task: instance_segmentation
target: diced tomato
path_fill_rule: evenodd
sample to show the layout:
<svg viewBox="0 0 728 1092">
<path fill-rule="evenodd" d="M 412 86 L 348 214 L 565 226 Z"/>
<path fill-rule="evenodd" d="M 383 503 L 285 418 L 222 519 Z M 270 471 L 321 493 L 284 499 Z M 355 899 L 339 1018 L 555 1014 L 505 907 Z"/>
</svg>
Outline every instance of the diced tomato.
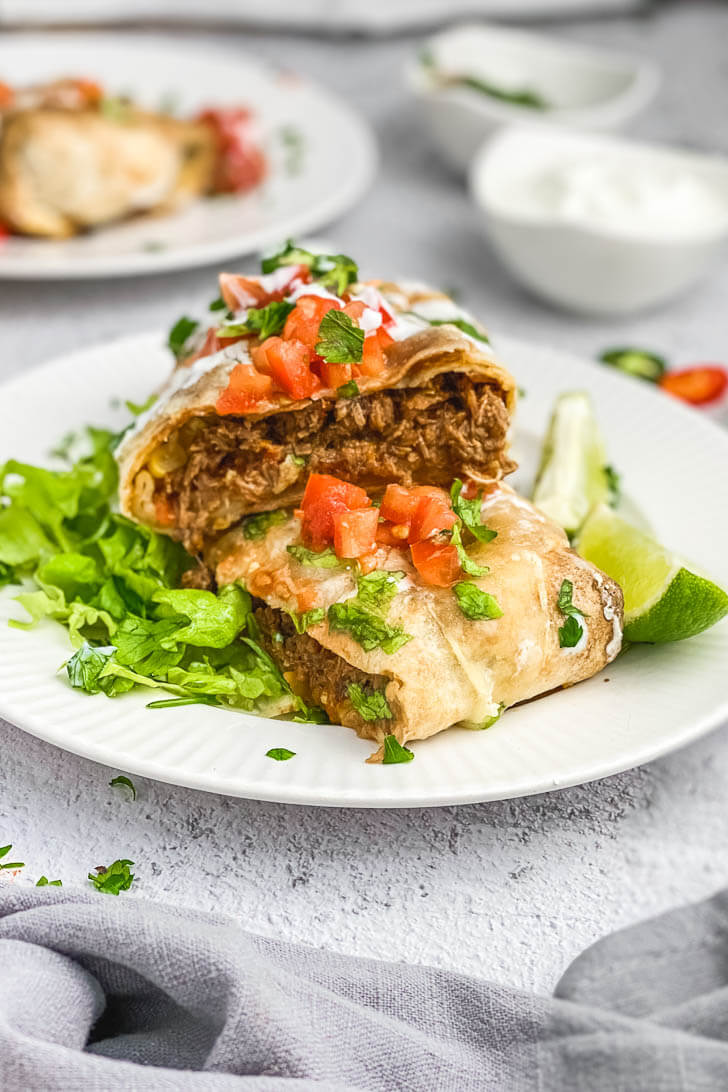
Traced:
<svg viewBox="0 0 728 1092">
<path fill-rule="evenodd" d="M 674 396 L 694 405 L 703 405 L 719 400 L 728 387 L 728 370 L 721 365 L 705 364 L 663 374 L 658 381 L 661 388 Z"/>
<path fill-rule="evenodd" d="M 77 78 L 73 82 L 82 100 L 88 105 L 97 105 L 104 98 L 104 91 L 100 84 L 92 80 L 81 78 Z"/>
<path fill-rule="evenodd" d="M 376 534 L 379 518 L 378 510 L 372 507 L 349 511 L 340 511 L 333 514 L 334 531 L 334 548 L 338 557 L 345 558 L 358 558 L 372 552 L 376 546 Z"/>
<path fill-rule="evenodd" d="M 378 338 L 376 334 L 369 334 L 364 340 L 362 351 L 362 358 L 360 366 L 361 373 L 366 376 L 376 376 L 382 373 L 385 369 L 386 363 Z"/>
<path fill-rule="evenodd" d="M 452 529 L 458 518 L 451 507 L 449 497 L 443 490 L 433 489 L 431 493 L 421 496 L 410 526 L 409 543 L 424 541 L 440 531 Z"/>
<path fill-rule="evenodd" d="M 334 517 L 336 513 L 371 508 L 371 500 L 363 489 L 330 475 L 312 474 L 307 483 L 301 503 L 304 536 L 315 549 L 321 549 L 334 540 Z"/>
<path fill-rule="evenodd" d="M 319 327 L 324 316 L 333 309 L 341 310 L 341 304 L 337 301 L 324 298 L 313 295 L 302 295 L 298 300 L 294 309 L 289 315 L 286 321 L 283 332 L 283 339 L 295 339 L 304 343 L 313 353 L 319 338 Z"/>
<path fill-rule="evenodd" d="M 240 362 L 235 366 L 230 374 L 228 386 L 221 394 L 216 403 L 216 411 L 221 415 L 239 413 L 244 413 L 254 408 L 260 402 L 271 397 L 273 390 L 273 381 L 269 375 L 262 374 L 251 364 L 247 362 Z"/>
<path fill-rule="evenodd" d="M 461 571 L 457 551 L 454 546 L 446 543 L 439 543 L 430 540 L 416 543 L 411 546 L 412 562 L 425 583 L 441 587 L 449 587 L 456 582 L 461 575 Z"/>
<path fill-rule="evenodd" d="M 364 312 L 367 308 L 365 303 L 357 299 L 346 304 L 343 309 L 346 314 L 357 324 L 361 318 Z"/>
<path fill-rule="evenodd" d="M 221 338 L 217 336 L 215 328 L 211 327 L 207 332 L 204 342 L 196 352 L 180 359 L 179 364 L 185 366 L 189 366 L 199 359 L 212 355 L 227 346 L 241 340 L 241 338 Z"/>
<path fill-rule="evenodd" d="M 241 107 L 207 109 L 198 116 L 200 121 L 212 127 L 217 140 L 219 157 L 214 182 L 215 192 L 237 193 L 250 189 L 261 182 L 266 173 L 267 167 L 265 156 L 256 139 L 254 117 L 250 111 Z"/>
<path fill-rule="evenodd" d="M 406 487 L 390 483 L 386 488 L 380 508 L 380 514 L 382 518 L 396 524 L 409 524 L 414 516 L 421 498 L 412 487 Z"/>
<path fill-rule="evenodd" d="M 219 278 L 220 293 L 227 307 L 233 311 L 243 308 L 254 306 L 260 306 L 270 301 L 270 296 L 263 285 L 255 278 L 226 273 L 220 273 Z"/>
<path fill-rule="evenodd" d="M 335 389 L 350 381 L 352 377 L 352 368 L 351 364 L 345 363 L 331 363 L 323 360 L 320 365 L 320 373 L 322 381 L 324 387 L 328 388 Z"/>
<path fill-rule="evenodd" d="M 175 519 L 175 511 L 173 505 L 165 494 L 159 494 L 154 499 L 155 517 L 158 525 L 166 527 L 172 525 Z"/>
<path fill-rule="evenodd" d="M 380 522 L 377 527 L 376 538 L 377 544 L 402 548 L 406 543 L 409 530 L 409 524 L 404 524 L 398 525 L 384 522 Z M 394 532 L 402 530 L 401 535 Z"/>
<path fill-rule="evenodd" d="M 269 370 L 277 385 L 292 398 L 297 400 L 310 397 L 313 392 L 321 387 L 320 379 L 310 369 L 311 357 L 308 347 L 298 340 L 284 340 L 279 337 L 270 337 L 258 348 L 265 356 Z"/>
<path fill-rule="evenodd" d="M 0 80 L 0 110 L 9 107 L 12 103 L 14 99 L 14 90 L 6 83 Z"/>
</svg>

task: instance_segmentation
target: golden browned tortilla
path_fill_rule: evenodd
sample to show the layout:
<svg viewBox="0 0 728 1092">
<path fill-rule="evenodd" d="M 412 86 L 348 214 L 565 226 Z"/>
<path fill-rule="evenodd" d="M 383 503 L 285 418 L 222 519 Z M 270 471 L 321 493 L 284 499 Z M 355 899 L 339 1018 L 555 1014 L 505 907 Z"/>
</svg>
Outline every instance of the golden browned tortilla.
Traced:
<svg viewBox="0 0 728 1092">
<path fill-rule="evenodd" d="M 239 580 L 265 605 L 256 612 L 264 646 L 276 660 L 295 691 L 324 708 L 332 720 L 354 728 L 359 735 L 380 744 L 390 733 L 401 743 L 428 737 L 456 723 L 483 728 L 506 707 L 591 677 L 613 659 L 621 648 L 623 597 L 617 583 L 573 552 L 563 531 L 503 483 L 492 485 L 484 497 L 481 516 L 498 537 L 468 548 L 469 558 L 490 570 L 483 576 L 462 578 L 495 598 L 503 615 L 474 621 L 462 612 L 453 589 L 423 585 L 406 548 L 380 547 L 376 557 L 376 569 L 396 572 L 397 592 L 380 616 L 388 628 L 412 638 L 390 653 L 379 647 L 366 650 L 354 634 L 331 625 L 331 604 L 350 604 L 357 591 L 357 571 L 345 567 L 321 568 L 298 561 L 286 548 L 301 543 L 299 519 L 293 517 L 269 529 L 265 538 L 249 540 L 241 527 L 230 531 L 205 556 L 220 585 Z M 567 620 L 558 603 L 563 581 L 571 581 L 573 605 L 584 613 L 578 618 L 584 632 L 574 648 L 561 647 L 559 631 Z M 352 685 L 369 695 L 375 690 L 384 696 L 390 715 L 366 719 L 351 700 Z M 292 619 L 321 607 L 326 613 L 303 633 L 297 633 Z"/>
</svg>

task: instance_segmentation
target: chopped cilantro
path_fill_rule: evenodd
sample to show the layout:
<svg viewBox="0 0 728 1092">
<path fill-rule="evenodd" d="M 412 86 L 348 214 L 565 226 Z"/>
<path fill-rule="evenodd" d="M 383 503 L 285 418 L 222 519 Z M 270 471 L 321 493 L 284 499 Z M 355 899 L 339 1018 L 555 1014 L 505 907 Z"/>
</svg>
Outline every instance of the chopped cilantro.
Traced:
<svg viewBox="0 0 728 1092">
<path fill-rule="evenodd" d="M 262 308 L 248 308 L 244 322 L 223 326 L 217 330 L 217 335 L 224 338 L 244 336 L 255 333 L 261 341 L 271 336 L 279 335 L 282 331 L 288 316 L 294 308 L 295 304 L 284 300 L 272 302 Z"/>
<path fill-rule="evenodd" d="M 479 565 L 469 557 L 462 542 L 462 534 L 461 530 L 462 524 L 457 522 L 451 530 L 451 543 L 456 549 L 460 566 L 466 574 L 477 577 L 485 575 L 489 572 L 489 567 Z"/>
<path fill-rule="evenodd" d="M 464 616 L 471 620 L 486 620 L 495 619 L 502 616 L 503 612 L 495 598 L 490 594 L 485 592 L 472 582 L 460 582 L 455 585 L 453 590 L 460 608 Z"/>
<path fill-rule="evenodd" d="M 275 511 L 257 513 L 244 519 L 242 527 L 244 537 L 249 540 L 256 540 L 264 538 L 271 527 L 285 522 L 289 517 L 288 511 L 284 509 L 274 510 Z"/>
<path fill-rule="evenodd" d="M 50 880 L 43 874 L 36 883 L 35 887 L 53 886 L 57 886 L 62 887 L 63 885 L 61 879 Z"/>
<path fill-rule="evenodd" d="M 6 857 L 12 848 L 12 844 L 8 844 L 0 848 L 0 870 L 4 869 L 8 870 L 24 868 L 24 862 L 6 862 L 2 859 Z"/>
<path fill-rule="evenodd" d="M 276 748 L 272 748 L 266 752 L 266 756 L 277 761 L 285 761 L 290 759 L 295 756 L 296 753 L 284 747 L 280 747 Z"/>
<path fill-rule="evenodd" d="M 586 617 L 583 612 L 572 603 L 573 589 L 573 584 L 569 579 L 564 579 L 560 588 L 557 603 L 559 611 L 566 616 L 566 621 L 559 629 L 559 643 L 561 648 L 572 648 L 578 644 L 583 634 L 583 628 L 577 617 Z"/>
<path fill-rule="evenodd" d="M 109 784 L 111 787 L 122 786 L 129 790 L 132 795 L 132 799 L 136 801 L 137 794 L 135 786 L 129 778 L 123 775 L 120 775 L 110 780 Z"/>
<path fill-rule="evenodd" d="M 222 297 L 218 297 L 212 301 L 209 306 L 209 310 L 213 312 L 226 309 L 226 303 Z"/>
<path fill-rule="evenodd" d="M 153 405 L 157 398 L 157 394 L 153 392 L 143 403 L 135 403 L 127 399 L 124 404 L 131 414 L 136 417 L 147 411 Z"/>
<path fill-rule="evenodd" d="M 290 453 L 286 456 L 294 465 L 300 468 L 305 467 L 307 462 L 306 458 L 295 453 Z"/>
<path fill-rule="evenodd" d="M 277 253 L 264 259 L 261 265 L 262 273 L 270 273 L 283 266 L 292 265 L 303 265 L 308 268 L 314 280 L 341 296 L 358 277 L 358 267 L 352 259 L 343 254 L 316 254 L 295 245 L 292 240 L 288 240 L 285 246 Z"/>
<path fill-rule="evenodd" d="M 387 608 L 397 592 L 398 583 L 405 575 L 403 571 L 381 570 L 376 570 L 358 577 L 357 582 L 357 602 L 365 609 L 386 613 Z"/>
<path fill-rule="evenodd" d="M 300 564 L 320 568 L 336 568 L 343 564 L 330 546 L 322 551 L 314 551 L 302 546 L 294 545 L 289 545 L 286 549 Z"/>
<path fill-rule="evenodd" d="M 121 891 L 129 889 L 134 881 L 134 875 L 129 868 L 135 863 L 128 859 L 120 859 L 115 861 L 106 868 L 98 867 L 95 872 L 88 873 L 88 878 L 97 890 L 118 896 Z"/>
<path fill-rule="evenodd" d="M 198 328 L 199 322 L 183 315 L 174 325 L 170 331 L 167 345 L 177 360 L 183 357 L 186 344 L 190 336 Z"/>
<path fill-rule="evenodd" d="M 489 344 L 489 339 L 485 333 L 480 330 L 468 321 L 462 318 L 453 318 L 451 319 L 426 319 L 431 326 L 451 325 L 456 327 L 473 338 L 484 343 Z"/>
<path fill-rule="evenodd" d="M 366 688 L 357 683 L 353 683 L 348 686 L 348 696 L 354 708 L 364 720 L 369 722 L 381 719 L 392 719 L 393 714 L 383 691 L 371 688 Z"/>
<path fill-rule="evenodd" d="M 391 655 L 412 639 L 411 635 L 406 634 L 401 627 L 390 625 L 375 613 L 362 607 L 355 599 L 340 603 L 333 603 L 328 610 L 328 621 L 330 630 L 337 632 L 347 632 L 367 652 L 379 647 L 387 654 Z"/>
<path fill-rule="evenodd" d="M 325 612 L 323 608 L 315 608 L 300 614 L 292 611 L 288 612 L 292 620 L 297 633 L 302 634 L 306 632 L 310 627 L 323 621 L 325 616 Z"/>
<path fill-rule="evenodd" d="M 482 518 L 482 491 L 476 497 L 469 499 L 462 496 L 463 482 L 459 479 L 455 479 L 451 488 L 451 501 L 453 509 L 465 526 L 478 541 L 486 543 L 497 537 L 497 532 L 487 527 Z"/>
<path fill-rule="evenodd" d="M 414 753 L 407 748 L 401 745 L 394 735 L 390 734 L 384 737 L 383 746 L 383 753 L 382 764 L 395 764 L 406 763 L 412 761 L 414 757 Z"/>
<path fill-rule="evenodd" d="M 357 396 L 361 393 L 359 387 L 355 380 L 352 379 L 335 390 L 338 398 L 352 398 Z"/>
<path fill-rule="evenodd" d="M 323 316 L 318 331 L 318 340 L 315 347 L 316 353 L 326 361 L 332 363 L 345 363 L 362 361 L 364 333 L 345 312 L 332 309 Z"/>
</svg>

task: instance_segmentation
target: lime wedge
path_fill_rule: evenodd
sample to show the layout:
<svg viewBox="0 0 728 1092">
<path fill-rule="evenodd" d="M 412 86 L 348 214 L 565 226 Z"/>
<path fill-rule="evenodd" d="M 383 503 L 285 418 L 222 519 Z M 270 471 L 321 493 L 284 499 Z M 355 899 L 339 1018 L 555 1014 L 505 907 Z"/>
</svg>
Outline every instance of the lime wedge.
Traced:
<svg viewBox="0 0 728 1092">
<path fill-rule="evenodd" d="M 563 394 L 556 401 L 545 440 L 533 495 L 533 503 L 571 535 L 578 530 L 592 507 L 606 501 L 609 495 L 609 481 L 605 467 L 606 461 L 605 450 L 589 396 L 585 392 L 576 391 Z"/>
<path fill-rule="evenodd" d="M 578 553 L 613 578 L 622 588 L 625 601 L 625 638 L 632 642 L 664 643 L 691 637 L 712 626 L 728 613 L 728 595 L 715 584 L 685 567 L 680 560 L 650 537 L 627 522 L 603 503 L 591 513 L 582 527 L 576 546 Z"/>
</svg>

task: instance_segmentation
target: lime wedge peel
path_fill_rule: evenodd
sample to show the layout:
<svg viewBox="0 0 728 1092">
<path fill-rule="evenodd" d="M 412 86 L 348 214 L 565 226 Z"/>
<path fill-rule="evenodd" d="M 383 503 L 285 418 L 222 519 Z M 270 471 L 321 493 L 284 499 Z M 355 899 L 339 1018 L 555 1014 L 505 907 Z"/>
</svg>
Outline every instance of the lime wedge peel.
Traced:
<svg viewBox="0 0 728 1092">
<path fill-rule="evenodd" d="M 641 531 L 631 525 L 606 505 L 602 504 L 593 510 L 584 523 L 575 546 L 579 554 L 605 572 L 621 586 L 625 600 L 625 639 L 631 642 L 661 643 L 680 640 L 696 635 L 715 624 L 728 613 L 728 594 L 711 581 L 687 568 L 678 558 Z"/>
</svg>

